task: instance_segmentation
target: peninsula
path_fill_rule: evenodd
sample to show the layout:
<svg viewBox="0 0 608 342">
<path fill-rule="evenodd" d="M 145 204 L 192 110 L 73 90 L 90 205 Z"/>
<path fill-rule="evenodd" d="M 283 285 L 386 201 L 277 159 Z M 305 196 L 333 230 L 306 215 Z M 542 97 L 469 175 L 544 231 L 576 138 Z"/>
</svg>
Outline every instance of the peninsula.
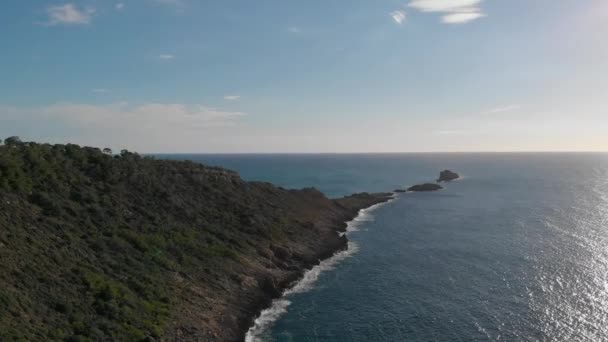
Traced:
<svg viewBox="0 0 608 342">
<path fill-rule="evenodd" d="M 158 160 L 126 151 L 116 155 L 107 149 L 62 145 L 27 143 L 11 137 L 0 149 L 0 340 L 50 340 L 91 341 L 108 340 L 139 341 L 167 340 L 174 341 L 241 341 L 256 315 L 309 268 L 347 246 L 346 237 L 339 234 L 361 209 L 388 200 L 392 194 L 359 194 L 337 199 L 329 199 L 316 189 L 287 190 L 268 183 L 243 181 L 236 172 L 191 162 Z"/>
</svg>

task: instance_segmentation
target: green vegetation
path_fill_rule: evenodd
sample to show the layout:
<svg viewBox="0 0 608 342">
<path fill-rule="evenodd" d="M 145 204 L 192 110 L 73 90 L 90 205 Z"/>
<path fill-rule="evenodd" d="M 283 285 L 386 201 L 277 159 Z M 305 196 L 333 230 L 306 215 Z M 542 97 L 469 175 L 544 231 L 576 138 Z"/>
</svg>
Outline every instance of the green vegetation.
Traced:
<svg viewBox="0 0 608 342">
<path fill-rule="evenodd" d="M 320 229 L 314 224 L 325 211 L 333 216 L 327 222 L 338 222 L 377 199 L 366 197 L 344 213 L 347 199 L 336 204 L 314 190 L 293 191 L 281 189 L 265 183 L 243 182 L 235 172 L 187 162 L 157 160 L 124 150 L 113 156 L 111 150 L 69 145 L 37 144 L 10 137 L 0 147 L 0 341 L 85 341 L 118 340 L 131 341 L 188 339 L 193 340 L 236 340 L 254 313 L 271 284 L 288 279 L 309 264 L 305 260 L 318 260 L 316 249 L 320 249 Z M 337 234 L 330 229 L 326 235 L 340 244 Z M 298 252 L 298 262 L 288 259 L 292 252 Z"/>
<path fill-rule="evenodd" d="M 141 340 L 163 336 L 171 306 L 169 272 L 186 272 L 190 268 L 212 267 L 229 262 L 238 262 L 240 252 L 225 244 L 238 235 L 230 230 L 246 218 L 246 211 L 237 210 L 247 198 L 231 200 L 218 191 L 218 186 L 231 188 L 242 183 L 234 173 L 191 163 L 158 161 L 125 151 L 119 156 L 112 156 L 111 151 L 70 145 L 47 145 L 23 142 L 15 137 L 5 140 L 5 145 L 0 147 L 0 257 L 2 261 L 0 276 L 0 340 L 63 339 L 73 341 L 92 341 L 109 337 L 118 340 Z M 234 209 L 226 211 L 215 203 L 221 203 Z M 245 244 L 232 244 L 244 250 Z"/>
</svg>

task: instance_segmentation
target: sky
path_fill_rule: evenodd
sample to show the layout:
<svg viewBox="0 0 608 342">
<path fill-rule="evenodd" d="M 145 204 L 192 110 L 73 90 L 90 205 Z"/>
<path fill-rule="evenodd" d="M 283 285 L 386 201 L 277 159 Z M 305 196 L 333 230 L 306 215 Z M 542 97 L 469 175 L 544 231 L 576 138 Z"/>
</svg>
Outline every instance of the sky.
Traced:
<svg viewBox="0 0 608 342">
<path fill-rule="evenodd" d="M 199 0 L 3 0 L 0 15 L 0 137 L 16 135 L 27 141 L 77 144 L 150 153 L 369 152 L 560 151 L 608 151 L 608 0 L 587 0 Z"/>
</svg>

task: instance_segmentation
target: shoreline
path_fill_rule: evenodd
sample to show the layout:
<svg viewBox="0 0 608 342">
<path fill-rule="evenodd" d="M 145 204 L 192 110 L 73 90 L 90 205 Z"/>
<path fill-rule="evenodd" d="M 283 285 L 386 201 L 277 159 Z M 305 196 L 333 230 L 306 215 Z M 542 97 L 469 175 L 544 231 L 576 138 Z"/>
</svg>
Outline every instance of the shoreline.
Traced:
<svg viewBox="0 0 608 342">
<path fill-rule="evenodd" d="M 395 193 L 362 193 L 331 199 L 316 188 L 287 189 L 265 182 L 244 180 L 235 172 L 190 161 L 157 160 L 126 151 L 114 157 L 97 148 L 27 142 L 0 148 L 10 164 L 1 191 L 8 200 L 0 203 L 7 215 L 0 215 L 0 224 L 8 227 L 1 244 L 3 257 L 10 261 L 1 265 L 3 273 L 21 275 L 24 268 L 30 270 L 26 276 L 4 277 L 4 288 L 14 289 L 1 311 L 17 313 L 0 320 L 0 339 L 31 339 L 41 336 L 51 340 L 72 338 L 133 340 L 143 336 L 174 341 L 243 341 L 260 313 L 301 279 L 310 284 L 314 283 L 316 272 L 332 266 L 325 261 L 350 246 L 349 254 L 357 250 L 343 233 L 356 228 L 356 220 L 366 220 L 365 215 L 376 205 L 394 199 Z M 306 273 L 321 264 L 313 273 Z"/>
<path fill-rule="evenodd" d="M 339 263 L 357 253 L 359 248 L 356 243 L 347 239 L 347 235 L 358 230 L 358 222 L 370 222 L 369 220 L 363 219 L 372 211 L 395 200 L 397 197 L 394 193 L 389 197 L 378 198 L 378 202 L 360 209 L 352 216 L 336 227 L 336 233 L 342 238 L 346 240 L 345 244 L 333 250 L 329 256 L 324 251 L 320 251 L 319 256 L 319 261 L 311 267 L 303 268 L 296 280 L 288 283 L 283 288 L 279 288 L 280 295 L 273 298 L 266 302 L 265 306 L 260 308 L 255 317 L 251 318 L 249 326 L 243 335 L 244 342 L 262 342 L 264 336 L 268 331 L 280 317 L 287 313 L 287 309 L 292 303 L 286 298 L 293 294 L 307 292 L 313 288 L 320 275 L 326 271 L 332 270 Z"/>
</svg>

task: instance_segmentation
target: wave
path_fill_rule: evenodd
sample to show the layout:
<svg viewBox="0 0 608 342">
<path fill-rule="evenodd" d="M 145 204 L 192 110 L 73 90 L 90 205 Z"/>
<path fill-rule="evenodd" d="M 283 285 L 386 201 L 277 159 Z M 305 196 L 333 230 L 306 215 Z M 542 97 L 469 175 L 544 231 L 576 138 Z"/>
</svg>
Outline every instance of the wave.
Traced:
<svg viewBox="0 0 608 342">
<path fill-rule="evenodd" d="M 266 341 L 269 337 L 270 329 L 279 318 L 288 311 L 287 309 L 291 303 L 288 299 L 289 295 L 308 292 L 313 288 L 319 277 L 325 271 L 331 270 L 339 263 L 357 253 L 359 249 L 358 245 L 354 241 L 349 241 L 346 249 L 335 254 L 331 257 L 322 261 L 317 265 L 305 272 L 304 276 L 292 287 L 283 292 L 282 297 L 273 300 L 270 307 L 262 311 L 259 317 L 255 320 L 253 325 L 246 334 L 245 342 L 261 342 Z M 374 221 L 374 217 L 371 212 L 383 205 L 392 202 L 394 198 L 386 202 L 377 204 L 368 208 L 361 209 L 356 217 L 347 223 L 345 235 L 359 230 L 359 227 L 362 223 Z"/>
</svg>

